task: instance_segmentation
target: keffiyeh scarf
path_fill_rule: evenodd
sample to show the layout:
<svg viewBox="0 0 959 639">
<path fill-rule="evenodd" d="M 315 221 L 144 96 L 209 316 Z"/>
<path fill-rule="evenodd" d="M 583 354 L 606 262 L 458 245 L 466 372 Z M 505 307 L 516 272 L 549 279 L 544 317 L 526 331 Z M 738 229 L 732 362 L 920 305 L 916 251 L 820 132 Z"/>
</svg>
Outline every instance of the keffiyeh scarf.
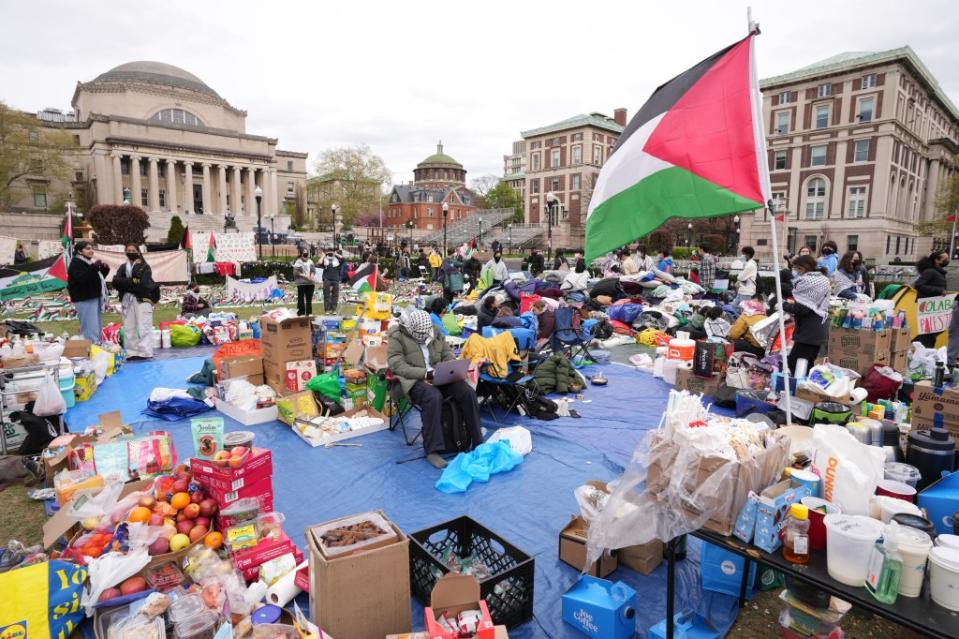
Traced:
<svg viewBox="0 0 959 639">
<path fill-rule="evenodd" d="M 416 341 L 421 344 L 425 344 L 429 341 L 433 334 L 433 324 L 429 313 L 418 309 L 409 309 L 400 316 L 399 322 Z"/>
<path fill-rule="evenodd" d="M 832 288 L 830 280 L 820 272 L 809 272 L 796 279 L 793 288 L 793 296 L 796 302 L 802 304 L 812 310 L 824 320 L 828 315 L 831 292 Z"/>
</svg>

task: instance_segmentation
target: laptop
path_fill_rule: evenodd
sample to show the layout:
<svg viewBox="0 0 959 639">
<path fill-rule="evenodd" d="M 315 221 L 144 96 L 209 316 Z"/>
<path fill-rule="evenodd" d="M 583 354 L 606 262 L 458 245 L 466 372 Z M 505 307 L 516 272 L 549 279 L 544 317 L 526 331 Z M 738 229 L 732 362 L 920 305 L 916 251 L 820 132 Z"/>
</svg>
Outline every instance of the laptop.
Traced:
<svg viewBox="0 0 959 639">
<path fill-rule="evenodd" d="M 438 386 L 444 385 L 460 381 L 464 381 L 467 379 L 470 361 L 462 359 L 456 359 L 445 362 L 442 362 L 435 366 L 433 372 L 433 385 Z"/>
</svg>

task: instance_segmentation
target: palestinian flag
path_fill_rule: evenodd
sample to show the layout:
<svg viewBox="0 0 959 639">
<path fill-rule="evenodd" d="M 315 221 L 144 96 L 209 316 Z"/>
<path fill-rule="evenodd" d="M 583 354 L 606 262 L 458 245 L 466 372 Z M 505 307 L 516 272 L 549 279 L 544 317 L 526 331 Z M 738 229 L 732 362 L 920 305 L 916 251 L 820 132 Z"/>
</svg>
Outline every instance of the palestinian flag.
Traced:
<svg viewBox="0 0 959 639">
<path fill-rule="evenodd" d="M 215 238 L 215 233 L 211 232 L 209 236 L 208 251 L 207 250 L 206 262 L 215 262 L 215 251 L 216 247 Z"/>
<path fill-rule="evenodd" d="M 349 284 L 352 289 L 358 293 L 376 292 L 376 282 L 378 275 L 378 267 L 369 263 L 365 263 L 354 273 L 353 277 L 349 280 Z"/>
<path fill-rule="evenodd" d="M 758 86 L 753 67 L 753 34 L 718 52 L 659 87 L 628 124 L 599 175 L 589 206 L 586 229 L 586 259 L 591 260 L 655 230 L 670 218 L 707 218 L 763 208 L 768 177 L 765 165 Z"/>
</svg>

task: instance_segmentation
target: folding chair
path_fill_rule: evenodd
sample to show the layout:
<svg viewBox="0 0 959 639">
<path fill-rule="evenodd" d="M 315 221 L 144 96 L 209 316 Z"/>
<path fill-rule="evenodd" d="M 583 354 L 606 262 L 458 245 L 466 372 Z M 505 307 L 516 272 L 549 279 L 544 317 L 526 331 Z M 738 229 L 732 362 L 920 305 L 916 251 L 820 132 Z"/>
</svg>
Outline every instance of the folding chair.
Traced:
<svg viewBox="0 0 959 639">
<path fill-rule="evenodd" d="M 394 432 L 398 424 L 400 426 L 406 446 L 413 446 L 418 439 L 422 437 L 422 427 L 410 438 L 405 420 L 405 416 L 413 410 L 420 410 L 404 392 L 398 378 L 388 369 L 386 375 L 388 400 L 391 408 L 390 415 L 389 430 Z"/>
<path fill-rule="evenodd" d="M 536 384 L 533 376 L 529 374 L 516 376 L 514 368 L 517 363 L 513 363 L 509 366 L 510 374 L 502 378 L 491 375 L 487 370 L 488 363 L 481 368 L 477 390 L 479 395 L 480 385 L 486 385 L 492 392 L 483 394 L 484 403 L 489 410 L 491 416 L 498 424 L 502 424 L 495 412 L 489 400 L 493 400 L 503 408 L 507 414 L 516 409 L 522 399 L 522 395 L 518 392 L 511 392 L 506 389 L 518 386 L 524 386 L 531 383 Z"/>
<path fill-rule="evenodd" d="M 568 357 L 571 361 L 581 355 L 591 358 L 588 348 L 588 344 L 592 339 L 588 331 L 581 326 L 574 309 L 568 306 L 561 306 L 555 310 L 554 315 L 555 321 L 554 342 L 554 351 L 556 343 L 564 350 L 568 350 Z"/>
</svg>

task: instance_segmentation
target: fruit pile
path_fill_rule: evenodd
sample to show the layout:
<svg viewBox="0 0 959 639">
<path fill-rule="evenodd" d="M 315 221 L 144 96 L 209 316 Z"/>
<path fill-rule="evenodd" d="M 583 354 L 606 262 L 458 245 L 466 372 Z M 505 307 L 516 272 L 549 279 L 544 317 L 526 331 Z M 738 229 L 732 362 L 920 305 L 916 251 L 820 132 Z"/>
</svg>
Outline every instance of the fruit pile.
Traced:
<svg viewBox="0 0 959 639">
<path fill-rule="evenodd" d="M 103 602 L 123 596 L 131 595 L 147 589 L 147 585 L 146 580 L 142 577 L 137 575 L 129 578 L 120 583 L 118 587 L 107 588 L 103 590 L 98 600 L 99 602 Z"/>
<path fill-rule="evenodd" d="M 153 526 L 160 526 L 164 529 L 159 538 L 150 545 L 149 551 L 151 555 L 160 555 L 181 550 L 202 539 L 207 547 L 216 550 L 222 545 L 222 535 L 211 532 L 213 519 L 217 511 L 217 501 L 206 496 L 198 485 L 191 481 L 192 477 L 184 466 L 179 466 L 173 475 L 157 478 L 154 494 L 141 497 L 137 506 L 129 513 L 129 521 L 141 521 Z"/>
<path fill-rule="evenodd" d="M 215 464 L 222 467 L 239 468 L 246 462 L 250 454 L 250 448 L 243 446 L 237 446 L 229 450 L 220 450 L 214 454 L 210 461 Z"/>
</svg>

